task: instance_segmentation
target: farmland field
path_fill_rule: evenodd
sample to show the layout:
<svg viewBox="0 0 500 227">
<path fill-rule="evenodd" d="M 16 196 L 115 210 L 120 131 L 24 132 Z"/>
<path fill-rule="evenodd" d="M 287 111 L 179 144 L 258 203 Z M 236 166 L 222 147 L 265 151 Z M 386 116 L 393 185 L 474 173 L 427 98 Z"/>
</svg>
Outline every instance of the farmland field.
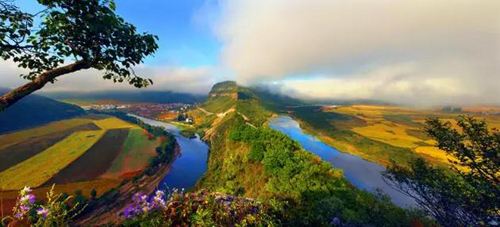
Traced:
<svg viewBox="0 0 500 227">
<path fill-rule="evenodd" d="M 122 177 L 129 174 L 140 170 L 147 166 L 150 159 L 156 155 L 155 148 L 161 143 L 155 139 L 149 139 L 146 132 L 142 129 L 134 129 L 129 130 L 127 137 L 123 145 L 122 152 L 119 153 L 118 157 L 116 157 L 108 170 L 103 177 L 110 177 L 115 178 Z"/>
<path fill-rule="evenodd" d="M 85 152 L 101 138 L 105 131 L 82 131 L 80 132 L 76 132 L 44 151 L 8 169 L 0 173 L 0 188 L 7 190 L 16 190 L 25 186 L 37 187 L 43 184 L 54 175 L 85 153 Z"/>
<path fill-rule="evenodd" d="M 435 110 L 421 110 L 391 106 L 352 105 L 354 106 L 322 107 L 317 106 L 301 107 L 291 109 L 292 116 L 299 120 L 304 128 L 316 135 L 325 142 L 342 151 L 354 154 L 383 165 L 388 165 L 391 159 L 403 164 L 413 158 L 420 156 L 435 164 L 442 165 L 449 165 L 449 156 L 444 152 L 434 147 L 435 142 L 428 137 L 424 131 L 425 120 L 430 117 L 437 117 L 445 121 L 450 121 L 454 127 L 457 127 L 455 119 L 460 115 L 456 113 L 448 113 Z M 500 115 L 480 115 L 476 113 L 469 113 L 479 119 L 485 120 L 491 128 L 500 128 Z"/>
<path fill-rule="evenodd" d="M 66 130 L 78 126 L 86 124 L 92 123 L 92 120 L 88 119 L 80 118 L 76 118 L 74 119 L 64 120 L 51 123 L 43 126 L 25 130 L 20 131 L 4 135 L 0 135 L 0 150 L 10 146 L 33 138 L 50 134 Z"/>
<path fill-rule="evenodd" d="M 62 131 L 29 139 L 29 140 L 9 146 L 3 149 L 0 149 L 0 160 L 2 160 L 0 163 L 0 172 L 31 157 L 47 149 L 68 136 L 75 132 L 80 131 L 93 130 L 97 130 L 100 128 L 91 123 L 81 125 Z"/>
<path fill-rule="evenodd" d="M 117 118 L 104 115 L 90 115 L 79 118 L 55 122 L 35 128 L 20 131 L 0 136 L 0 156 L 1 160 L 0 167 L 0 190 L 17 190 L 25 186 L 37 187 L 49 185 L 53 183 L 64 185 L 69 183 L 94 180 L 99 178 L 111 169 L 115 170 L 115 174 L 106 175 L 105 178 L 118 180 L 125 173 L 132 176 L 147 166 L 150 158 L 156 155 L 155 149 L 161 142 L 157 140 L 150 140 L 139 126 L 124 121 Z"/>
<path fill-rule="evenodd" d="M 128 129 L 113 129 L 105 132 L 101 139 L 100 139 L 82 155 L 56 174 L 49 180 L 45 184 L 46 186 L 54 184 L 64 184 L 72 182 L 87 181 L 97 178 L 107 170 L 109 166 L 121 151 L 123 142 L 127 136 L 128 132 Z"/>
<path fill-rule="evenodd" d="M 110 129 L 129 128 L 139 128 L 138 126 L 124 121 L 120 119 L 112 117 L 113 118 L 108 118 L 94 121 L 95 124 L 99 127 L 104 130 Z"/>
</svg>

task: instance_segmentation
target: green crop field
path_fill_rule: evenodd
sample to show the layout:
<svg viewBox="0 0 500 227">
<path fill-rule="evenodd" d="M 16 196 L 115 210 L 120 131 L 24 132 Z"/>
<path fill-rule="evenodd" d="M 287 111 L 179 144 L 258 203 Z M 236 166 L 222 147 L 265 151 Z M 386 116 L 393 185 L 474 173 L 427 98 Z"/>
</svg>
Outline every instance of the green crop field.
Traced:
<svg viewBox="0 0 500 227">
<path fill-rule="evenodd" d="M 83 154 L 94 144 L 101 138 L 105 131 L 83 131 L 81 132 L 77 132 L 44 151 L 0 173 L 0 187 L 4 190 L 16 190 L 26 186 L 36 187 L 41 185 L 51 178 L 55 174 L 64 168 Z"/>
<path fill-rule="evenodd" d="M 141 170 L 148 165 L 150 159 L 156 155 L 155 148 L 161 143 L 155 139 L 149 140 L 147 134 L 143 129 L 135 128 L 130 130 L 126 139 L 123 145 L 123 149 L 113 162 L 108 170 L 104 175 L 104 177 L 110 177 L 115 178 L 122 177 L 122 175 L 132 172 Z"/>
</svg>

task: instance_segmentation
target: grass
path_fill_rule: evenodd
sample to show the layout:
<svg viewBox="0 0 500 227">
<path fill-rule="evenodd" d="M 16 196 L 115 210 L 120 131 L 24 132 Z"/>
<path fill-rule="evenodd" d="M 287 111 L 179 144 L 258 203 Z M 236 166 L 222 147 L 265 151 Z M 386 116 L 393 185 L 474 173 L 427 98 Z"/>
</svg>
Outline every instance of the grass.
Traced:
<svg viewBox="0 0 500 227">
<path fill-rule="evenodd" d="M 20 131 L 0 136 L 0 150 L 10 146 L 33 138 L 63 131 L 82 125 L 92 123 L 92 120 L 88 119 L 78 118 L 73 119 L 65 120 L 55 122 L 42 126 L 30 129 Z"/>
<path fill-rule="evenodd" d="M 208 111 L 214 113 L 221 113 L 226 111 L 232 107 L 236 104 L 236 100 L 235 97 L 229 96 L 217 96 L 219 97 L 214 97 L 209 99 L 209 100 L 201 107 Z"/>
<path fill-rule="evenodd" d="M 16 190 L 25 186 L 38 187 L 82 155 L 94 144 L 101 138 L 105 131 L 84 131 L 74 133 L 68 137 L 44 151 L 0 173 L 1 182 L 0 187 L 5 190 Z"/>
<path fill-rule="evenodd" d="M 136 128 L 130 130 L 126 139 L 123 145 L 122 151 L 116 158 L 112 163 L 110 167 L 103 177 L 109 178 L 110 177 L 114 178 L 121 177 L 125 174 L 132 172 L 141 170 L 148 165 L 150 159 L 156 155 L 155 149 L 160 143 L 157 139 L 149 140 L 147 135 L 143 129 L 134 129 Z"/>
</svg>

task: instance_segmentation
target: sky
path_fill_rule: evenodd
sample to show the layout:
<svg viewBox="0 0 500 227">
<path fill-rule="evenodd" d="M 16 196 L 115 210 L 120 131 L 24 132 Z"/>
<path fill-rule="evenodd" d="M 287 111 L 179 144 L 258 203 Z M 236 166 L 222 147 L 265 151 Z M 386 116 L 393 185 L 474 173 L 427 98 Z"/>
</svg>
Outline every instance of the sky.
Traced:
<svg viewBox="0 0 500 227">
<path fill-rule="evenodd" d="M 270 85 L 278 92 L 305 99 L 371 99 L 401 104 L 421 106 L 459 104 L 500 104 L 500 12 L 500 1 L 496 0 L 417 0 L 349 0 L 164 0 L 116 0 L 118 15 L 137 26 L 140 31 L 158 35 L 160 48 L 155 55 L 147 58 L 142 65 L 136 67 L 136 71 L 153 79 L 156 84 L 146 89 L 155 90 L 166 90 L 205 94 L 215 82 L 225 80 L 234 80 L 243 85 Z M 58 82 L 45 88 L 45 91 L 134 89 L 126 85 L 116 85 L 109 81 L 102 81 L 100 71 L 87 70 L 62 77 Z M 16 87 L 24 82 L 17 76 L 20 72 L 12 62 L 0 62 L 0 86 Z M 34 12 L 40 9 L 34 0 L 16 0 L 17 4 L 24 10 Z"/>
</svg>

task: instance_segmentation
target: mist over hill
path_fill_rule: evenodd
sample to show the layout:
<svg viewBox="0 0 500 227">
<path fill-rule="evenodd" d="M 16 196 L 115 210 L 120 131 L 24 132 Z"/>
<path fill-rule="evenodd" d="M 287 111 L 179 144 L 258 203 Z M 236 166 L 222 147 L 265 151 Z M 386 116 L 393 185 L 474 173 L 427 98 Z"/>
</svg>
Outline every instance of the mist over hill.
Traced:
<svg viewBox="0 0 500 227">
<path fill-rule="evenodd" d="M 16 130 L 28 128 L 44 124 L 53 121 L 71 118 L 85 113 L 84 110 L 77 106 L 61 102 L 39 95 L 30 95 L 15 104 L 0 113 L 0 134 Z M 5 88 L 0 88 L 0 95 L 5 93 L 9 90 Z"/>
<path fill-rule="evenodd" d="M 88 92 L 47 92 L 43 94 L 49 97 L 54 99 L 63 100 L 67 99 L 90 100 L 113 100 L 122 102 L 133 103 L 172 103 L 176 102 L 185 103 L 191 104 L 199 102 L 203 102 L 207 97 L 203 95 L 198 95 L 186 93 L 180 93 L 169 91 L 140 91 L 110 91 Z"/>
</svg>

